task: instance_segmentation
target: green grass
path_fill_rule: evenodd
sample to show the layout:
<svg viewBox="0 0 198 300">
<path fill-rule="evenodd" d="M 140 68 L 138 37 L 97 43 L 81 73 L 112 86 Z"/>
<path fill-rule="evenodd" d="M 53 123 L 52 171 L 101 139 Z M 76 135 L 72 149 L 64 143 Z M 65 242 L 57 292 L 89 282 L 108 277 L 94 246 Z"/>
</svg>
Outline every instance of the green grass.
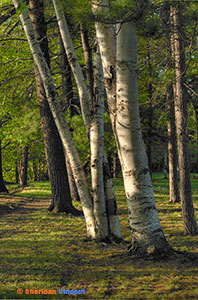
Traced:
<svg viewBox="0 0 198 300">
<path fill-rule="evenodd" d="M 21 192 L 17 192 L 16 194 L 21 196 L 28 197 L 38 197 L 40 198 L 51 197 L 51 191 L 50 187 L 49 182 L 38 182 L 35 184 L 33 184 L 30 186 L 25 187 Z"/>
<path fill-rule="evenodd" d="M 136 259 L 128 256 L 118 256 L 125 251 L 126 245 L 104 245 L 89 241 L 85 241 L 86 235 L 86 228 L 83 218 L 78 218 L 50 213 L 45 209 L 22 213 L 2 214 L 0 221 L 1 230 L 0 239 L 0 299 L 110 299 L 198 299 L 198 267 L 195 263 L 184 260 L 154 261 Z M 161 174 L 155 175 L 153 181 L 159 215 L 164 232 L 171 245 L 178 250 L 187 250 L 193 252 L 198 252 L 198 237 L 184 236 L 183 231 L 181 204 L 170 204 L 168 196 L 168 181 L 163 179 Z M 130 240 L 130 236 L 127 207 L 121 178 L 114 181 L 120 216 L 121 233 L 125 239 Z M 25 197 L 25 201 L 29 201 L 27 197 L 34 198 L 50 197 L 50 188 L 48 182 L 32 184 L 17 195 Z M 85 295 L 59 295 L 58 289 L 81 289 L 85 288 Z M 24 294 L 31 289 L 56 290 L 57 295 L 42 295 Z M 196 214 L 198 218 L 198 180 L 192 180 L 193 194 Z M 18 287 L 23 289 L 23 295 L 16 294 Z M 8 200 L 2 198 L 0 203 L 6 204 Z M 75 207 L 80 207 L 80 203 L 75 203 Z"/>
</svg>

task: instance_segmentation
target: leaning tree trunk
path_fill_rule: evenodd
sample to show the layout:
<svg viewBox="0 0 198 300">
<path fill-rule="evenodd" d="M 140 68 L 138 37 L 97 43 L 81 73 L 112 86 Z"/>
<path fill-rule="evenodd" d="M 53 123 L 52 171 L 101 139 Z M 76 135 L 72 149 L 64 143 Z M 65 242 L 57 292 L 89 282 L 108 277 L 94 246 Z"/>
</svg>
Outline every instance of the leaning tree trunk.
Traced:
<svg viewBox="0 0 198 300">
<path fill-rule="evenodd" d="M 179 4 L 174 5 L 176 6 L 170 5 L 170 16 L 172 48 L 172 54 L 174 58 L 175 70 L 175 82 L 174 97 L 175 109 L 176 129 L 177 133 L 178 153 L 178 157 L 180 173 L 180 196 L 182 205 L 182 209 L 184 225 L 184 233 L 192 235 L 198 235 L 198 228 L 196 222 L 192 198 L 192 194 L 190 176 L 190 169 L 189 150 L 188 146 L 187 125 L 187 97 L 184 84 L 185 82 L 185 52 L 184 45 L 182 40 L 181 15 Z"/>
<path fill-rule="evenodd" d="M 54 5 L 56 12 L 57 17 L 60 30 L 68 60 L 70 64 L 78 87 L 81 109 L 85 124 L 88 136 L 89 137 L 90 124 L 91 118 L 89 95 L 83 74 L 79 64 L 77 58 L 70 36 L 67 25 L 64 13 L 61 4 L 59 0 L 53 0 Z M 109 217 L 109 221 L 112 235 L 114 235 L 120 239 L 120 231 L 118 215 L 117 207 L 113 189 L 112 179 L 108 178 L 108 182 L 106 182 L 105 188 L 107 200 L 110 205 L 111 202 L 111 216 Z M 107 161 L 104 157 L 104 166 L 107 166 Z M 86 63 L 90 65 L 90 61 Z"/>
<path fill-rule="evenodd" d="M 70 194 L 70 188 L 69 190 L 67 171 L 65 161 L 65 157 L 62 143 L 50 109 L 49 105 L 47 101 L 45 92 L 43 84 L 37 65 L 35 63 L 35 71 L 37 91 L 42 129 L 43 134 L 46 157 L 49 176 L 51 186 L 52 198 L 52 202 L 49 208 L 50 211 L 54 210 L 58 213 L 60 212 L 71 213 L 75 215 L 81 215 L 81 212 L 74 208 Z M 43 0 L 38 1 L 36 0 L 29 0 L 30 15 L 36 35 L 48 66 L 50 67 L 50 61 L 48 49 L 47 28 L 44 17 L 44 7 Z"/>
<path fill-rule="evenodd" d="M 8 191 L 5 185 L 3 178 L 2 162 L 2 154 L 1 143 L 1 139 L 0 141 L 0 193 L 3 192 L 9 193 L 8 192 Z"/>
<path fill-rule="evenodd" d="M 90 105 L 88 100 L 89 98 L 88 92 L 84 77 L 73 46 L 72 40 L 71 40 L 69 32 L 64 13 L 60 0 L 53 0 L 53 2 L 59 27 L 60 32 L 64 46 L 66 54 L 76 81 L 78 89 L 80 102 L 81 106 L 82 114 L 88 135 L 89 135 L 90 127 Z"/>
<path fill-rule="evenodd" d="M 74 176 L 78 189 L 81 200 L 87 228 L 87 234 L 89 237 L 96 238 L 96 231 L 95 220 L 92 206 L 92 202 L 87 182 L 81 161 L 80 160 L 79 155 L 72 139 L 70 131 L 68 125 L 65 120 L 65 118 L 60 106 L 57 95 L 53 80 L 46 62 L 37 40 L 35 34 L 30 18 L 29 18 L 27 10 L 22 8 L 20 12 L 20 18 L 22 22 L 23 27 L 28 40 L 31 51 L 36 64 L 37 64 L 45 88 L 46 96 L 58 130 L 64 147 L 70 161 Z M 17 10 L 21 1 L 17 0 L 13 0 L 14 5 Z"/>
<path fill-rule="evenodd" d="M 72 74 L 71 68 L 66 55 L 65 50 L 62 39 L 61 34 L 60 35 L 60 64 L 62 79 L 62 89 L 63 93 L 62 98 L 62 106 L 64 113 L 68 108 L 70 112 L 70 117 L 74 116 L 75 112 L 75 110 L 72 104 L 73 97 L 74 95 L 73 91 L 72 76 L 71 72 Z M 66 167 L 67 169 L 68 180 L 70 189 L 71 199 L 74 200 L 80 201 L 75 182 L 70 165 L 69 161 L 65 152 Z"/>
</svg>

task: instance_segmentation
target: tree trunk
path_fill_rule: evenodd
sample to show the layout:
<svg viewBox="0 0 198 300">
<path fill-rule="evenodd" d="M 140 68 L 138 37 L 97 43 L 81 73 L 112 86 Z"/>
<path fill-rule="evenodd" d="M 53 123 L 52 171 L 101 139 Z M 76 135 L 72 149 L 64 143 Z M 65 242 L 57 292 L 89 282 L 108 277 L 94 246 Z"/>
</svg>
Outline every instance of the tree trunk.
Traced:
<svg viewBox="0 0 198 300">
<path fill-rule="evenodd" d="M 94 56 L 94 98 L 92 103 L 93 107 L 93 114 L 90 126 L 90 135 L 91 157 L 91 167 L 92 185 L 94 212 L 96 219 L 97 224 L 101 234 L 101 238 L 107 238 L 108 234 L 108 226 L 104 192 L 103 169 L 104 143 L 104 87 L 102 83 L 103 76 L 102 75 L 102 70 L 100 54 L 97 47 Z"/>
<path fill-rule="evenodd" d="M 2 162 L 2 154 L 1 143 L 1 139 L 0 142 L 0 193 L 3 192 L 8 193 L 8 191 L 5 185 L 3 178 Z"/>
<path fill-rule="evenodd" d="M 20 186 L 24 187 L 27 186 L 27 176 L 28 160 L 28 147 L 26 146 L 24 147 L 20 147 L 20 157 L 18 161 L 20 163 L 18 164 L 19 170 L 19 182 Z"/>
<path fill-rule="evenodd" d="M 113 129 L 115 126 L 116 101 L 116 97 L 115 80 L 116 78 L 115 73 L 116 65 L 115 67 L 116 57 L 116 48 L 115 33 L 113 29 L 112 25 L 106 24 L 102 24 L 97 22 L 95 25 L 96 29 L 97 42 L 99 46 L 103 69 L 103 74 L 104 78 L 103 81 L 106 91 L 108 98 L 108 108 L 109 110 Z M 104 178 L 107 178 L 105 187 L 107 200 L 107 210 L 110 215 L 110 224 L 111 232 L 120 238 L 120 229 L 118 217 L 118 213 L 113 186 L 110 169 L 108 165 L 108 161 L 105 153 L 104 160 Z M 93 12 L 96 13 L 99 11 L 98 3 L 102 4 L 100 9 L 104 9 L 104 13 L 108 15 L 108 1 L 104 0 L 105 1 L 95 1 L 92 5 Z"/>
<path fill-rule="evenodd" d="M 74 49 L 69 33 L 67 26 L 66 20 L 63 12 L 61 4 L 59 0 L 53 0 L 60 29 L 64 45 L 68 58 L 70 64 L 78 87 L 81 106 L 81 109 L 85 124 L 88 136 L 89 137 L 90 124 L 91 118 L 90 105 L 87 87 L 86 86 L 84 77 L 76 56 Z M 112 228 L 112 234 L 120 238 L 119 222 L 118 218 L 116 202 L 114 197 L 111 203 L 115 207 L 111 211 L 112 215 L 109 220 L 110 224 L 111 222 L 110 228 Z M 111 195 L 114 195 L 114 191 L 108 189 L 113 189 L 113 184 L 109 182 L 106 187 L 108 191 L 107 198 Z M 90 65 L 90 61 L 86 63 Z M 87 55 L 85 57 L 87 60 Z M 106 164 L 107 162 L 103 163 Z M 114 217 L 113 215 L 114 212 Z"/>
<path fill-rule="evenodd" d="M 66 55 L 64 46 L 61 35 L 60 33 L 60 64 L 62 76 L 62 80 L 63 98 L 62 103 L 63 111 L 66 111 L 68 107 L 70 112 L 70 117 L 73 117 L 75 114 L 75 110 L 73 104 L 72 106 L 73 94 L 73 87 L 71 75 L 71 68 Z M 80 201 L 80 200 L 75 182 L 72 172 L 70 164 L 66 154 L 65 152 L 66 167 L 67 169 L 68 180 L 70 189 L 71 199 L 73 200 Z"/>
<path fill-rule="evenodd" d="M 60 0 L 53 0 L 53 2 L 59 27 L 60 32 L 63 42 L 66 54 L 72 70 L 78 88 L 79 96 L 81 107 L 82 114 L 88 135 L 89 135 L 90 127 L 90 108 L 89 97 L 87 88 L 84 77 L 73 46 L 72 40 L 71 40 L 67 24 L 62 6 Z"/>
<path fill-rule="evenodd" d="M 69 161 L 67 157 L 67 155 L 65 155 L 66 157 L 66 162 L 68 177 L 69 185 L 70 189 L 71 199 L 74 201 L 80 201 L 80 199 L 76 185 L 73 175 L 71 167 Z"/>
<path fill-rule="evenodd" d="M 184 45 L 182 39 L 181 14 L 179 4 L 175 4 L 175 6 L 171 5 L 170 10 L 170 21 L 172 26 L 171 31 L 171 36 L 173 48 L 172 54 L 173 54 L 175 66 L 175 85 L 174 96 L 175 110 L 176 128 L 177 134 L 178 152 L 178 156 L 180 175 L 180 196 L 182 205 L 182 209 L 184 225 L 184 233 L 192 235 L 198 235 L 198 228 L 196 223 L 192 197 L 190 174 L 189 147 L 188 149 L 187 122 L 187 97 L 184 84 L 185 82 L 185 52 Z"/>
<path fill-rule="evenodd" d="M 47 164 L 52 194 L 52 202 L 49 208 L 50 211 L 55 210 L 57 213 L 62 212 L 71 213 L 75 215 L 81 215 L 81 212 L 73 207 L 70 192 L 65 161 L 65 157 L 62 143 L 50 109 L 49 105 L 47 101 L 45 92 L 41 77 L 38 68 L 35 64 L 35 70 L 37 90 L 39 105 L 41 122 L 44 141 Z M 48 49 L 47 32 L 47 28 L 44 17 L 44 7 L 43 0 L 38 1 L 34 0 L 29 0 L 30 10 L 30 16 L 32 20 L 35 32 L 46 61 L 50 68 L 50 61 Z"/>
<path fill-rule="evenodd" d="M 49 69 L 42 52 L 40 48 L 31 22 L 26 9 L 22 9 L 20 16 L 25 33 L 27 37 L 32 54 L 36 64 L 37 64 L 44 86 L 48 102 L 59 133 L 65 150 L 69 158 L 74 176 L 78 189 L 81 200 L 82 205 L 87 227 L 87 234 L 89 237 L 96 238 L 96 229 L 91 197 L 89 191 L 87 182 L 81 161 L 80 160 L 79 155 L 72 139 L 68 124 L 67 124 L 59 102 L 53 80 Z M 19 5 L 19 0 L 13 0 L 16 10 Z"/>
<path fill-rule="evenodd" d="M 87 81 L 87 85 L 90 102 L 90 104 L 91 104 L 94 98 L 93 90 L 94 86 L 93 68 L 92 59 L 92 50 L 89 43 L 88 34 L 87 30 L 84 24 L 81 23 L 80 26 L 81 37 L 84 54 L 85 60 L 86 75 Z"/>
<path fill-rule="evenodd" d="M 97 21 L 95 24 L 97 40 L 100 50 L 101 57 L 102 61 L 104 79 L 103 80 L 106 91 L 108 98 L 108 108 L 110 115 L 112 123 L 113 131 L 115 126 L 116 106 L 116 48 L 116 35 L 112 25 L 110 24 L 104 24 Z M 109 0 L 98 0 L 93 2 L 92 7 L 93 13 L 97 14 L 101 12 L 108 17 L 109 15 Z"/>
<path fill-rule="evenodd" d="M 180 201 L 178 185 L 177 163 L 177 151 L 176 138 L 175 117 L 174 105 L 173 92 L 172 86 L 167 87 L 167 98 L 168 118 L 168 126 L 167 124 L 168 130 L 168 148 L 169 168 L 169 188 L 170 202 L 173 203 L 178 202 Z"/>
<path fill-rule="evenodd" d="M 198 175 L 198 100 L 194 100 L 194 98 L 192 101 L 195 113 L 196 121 L 196 135 L 197 139 L 196 142 L 197 154 L 196 156 L 197 166 L 195 171 Z"/>
<path fill-rule="evenodd" d="M 60 33 L 60 65 L 62 76 L 62 87 L 63 91 L 62 100 L 62 105 L 64 113 L 69 107 L 70 114 L 70 118 L 71 117 L 75 115 L 75 110 L 72 104 L 73 97 L 74 95 L 73 91 L 73 87 L 71 73 L 71 68 L 68 61 L 65 51 L 61 35 Z"/>
<path fill-rule="evenodd" d="M 124 181 L 125 190 L 127 198 L 130 221 L 130 225 L 132 232 L 132 242 L 133 246 L 139 247 L 140 251 L 147 252 L 160 252 L 169 251 L 170 248 L 165 238 L 161 228 L 155 203 L 152 183 L 148 166 L 148 162 L 142 136 L 140 124 L 139 111 L 137 80 L 137 52 L 136 29 L 135 23 L 130 22 L 122 24 L 117 39 L 117 103 L 116 132 L 118 145 L 118 149 L 120 158 Z"/>
<path fill-rule="evenodd" d="M 116 59 L 116 52 L 114 33 L 113 28 L 108 24 L 104 24 L 97 22 L 96 27 L 97 38 L 99 43 L 103 66 L 104 79 L 108 100 L 108 105 L 111 115 L 112 125 L 117 144 L 123 175 L 126 195 L 128 204 L 131 230 L 132 230 L 132 249 L 144 253 L 169 253 L 170 247 L 165 238 L 161 228 L 155 204 L 155 202 L 145 149 L 142 138 L 140 126 L 137 87 L 137 52 L 135 24 L 131 22 L 122 24 L 119 28 L 118 34 L 117 47 L 118 54 Z M 109 11 L 109 2 L 106 0 L 99 0 L 93 2 L 92 6 L 94 13 L 101 12 L 108 17 Z M 115 75 L 115 63 L 117 60 L 117 78 Z M 117 79 L 117 91 L 116 88 L 116 83 L 115 79 Z M 117 101 L 116 98 L 116 91 L 117 93 Z"/>
<path fill-rule="evenodd" d="M 118 212 L 115 194 L 112 179 L 110 168 L 106 153 L 104 151 L 103 168 L 104 186 L 105 190 L 106 204 L 106 209 L 108 217 L 108 223 L 111 235 L 117 240 L 121 239 L 120 226 Z"/>
<path fill-rule="evenodd" d="M 18 162 L 16 159 L 15 164 L 15 180 L 16 184 L 19 184 L 19 173 L 18 166 Z"/>
<path fill-rule="evenodd" d="M 23 165 L 22 174 L 22 187 L 23 187 L 27 186 L 27 182 L 28 178 L 27 179 L 28 165 L 28 146 L 25 146 L 24 149 Z"/>
</svg>

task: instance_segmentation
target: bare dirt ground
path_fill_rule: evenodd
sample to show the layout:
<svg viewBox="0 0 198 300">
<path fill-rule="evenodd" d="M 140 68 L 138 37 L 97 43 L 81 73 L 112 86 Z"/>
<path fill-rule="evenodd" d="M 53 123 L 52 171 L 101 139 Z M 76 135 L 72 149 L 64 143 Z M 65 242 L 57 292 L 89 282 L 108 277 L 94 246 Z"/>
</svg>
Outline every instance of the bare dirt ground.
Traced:
<svg viewBox="0 0 198 300">
<path fill-rule="evenodd" d="M 1 194 L 0 197 L 0 215 L 19 214 L 24 214 L 31 213 L 37 210 L 43 209 L 44 208 L 48 208 L 51 202 L 51 198 L 33 198 L 21 196 L 17 196 L 13 194 Z"/>
</svg>

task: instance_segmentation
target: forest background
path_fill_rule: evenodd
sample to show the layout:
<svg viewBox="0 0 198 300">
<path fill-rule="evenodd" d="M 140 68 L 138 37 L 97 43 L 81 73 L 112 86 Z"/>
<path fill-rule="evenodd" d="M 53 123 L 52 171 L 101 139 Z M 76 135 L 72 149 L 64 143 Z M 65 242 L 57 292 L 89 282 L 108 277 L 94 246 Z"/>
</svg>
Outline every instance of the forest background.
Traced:
<svg viewBox="0 0 198 300">
<path fill-rule="evenodd" d="M 35 80 L 33 61 L 24 32 L 18 19 L 18 15 L 14 14 L 11 1 L 1 1 L 1 45 L 0 49 L 1 65 L 1 105 L 0 109 L 2 165 L 4 180 L 8 182 L 22 182 L 22 175 L 24 152 L 28 149 L 28 164 L 27 171 L 28 181 L 47 180 L 48 178 L 44 148 L 43 144 Z M 168 141 L 167 130 L 167 110 L 166 95 L 167 87 L 173 77 L 168 41 L 166 37 L 166 19 L 163 19 L 163 1 L 153 1 L 138 26 L 138 85 L 142 131 L 152 172 L 161 171 L 168 165 L 167 160 L 168 153 L 167 146 Z M 77 90 L 73 77 L 70 94 L 66 95 L 62 87 L 62 79 L 60 55 L 60 37 L 58 27 L 54 18 L 54 12 L 50 2 L 45 2 L 45 8 L 46 22 L 48 26 L 49 49 L 51 62 L 51 69 L 59 97 L 64 104 L 67 119 L 71 127 L 74 139 L 87 173 L 90 173 L 90 149 L 80 110 Z M 183 38 L 185 42 L 185 53 L 187 64 L 186 70 L 188 102 L 188 135 L 189 139 L 191 172 L 198 173 L 198 145 L 197 141 L 198 129 L 197 70 L 197 20 L 196 16 L 197 10 L 196 3 L 192 1 L 183 1 Z M 79 25 L 82 21 L 87 23 L 86 28 L 90 46 L 93 50 L 95 38 L 94 33 L 94 27 L 88 17 L 90 12 L 84 1 L 66 1 L 67 20 L 69 24 L 70 33 L 83 71 L 86 75 L 86 70 Z M 111 167 L 112 175 L 116 177 L 121 175 L 117 151 L 106 106 L 105 119 L 105 147 Z M 9 16 L 6 21 L 3 19 Z"/>
</svg>

